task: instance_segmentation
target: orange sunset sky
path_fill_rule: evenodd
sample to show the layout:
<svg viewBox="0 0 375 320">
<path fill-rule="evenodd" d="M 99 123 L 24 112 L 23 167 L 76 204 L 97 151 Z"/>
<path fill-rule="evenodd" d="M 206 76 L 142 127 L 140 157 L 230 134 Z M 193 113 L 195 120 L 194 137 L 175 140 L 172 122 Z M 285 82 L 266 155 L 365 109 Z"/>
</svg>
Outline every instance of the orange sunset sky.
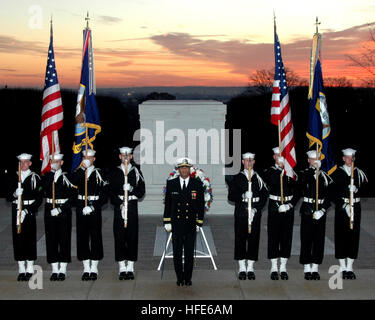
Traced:
<svg viewBox="0 0 375 320">
<path fill-rule="evenodd" d="M 293 70 L 302 78 L 308 78 L 312 36 L 315 31 L 315 16 L 322 22 L 319 28 L 322 35 L 322 61 L 324 77 L 346 77 L 358 86 L 367 75 L 362 69 L 350 65 L 347 55 L 359 53 L 364 47 L 374 45 L 370 41 L 370 27 L 375 28 L 375 4 L 373 0 L 342 1 L 332 0 L 301 1 L 201 0 L 142 0 L 72 1 L 17 0 L 0 2 L 0 87 L 7 85 L 13 87 L 43 87 L 49 39 L 49 20 L 53 14 L 55 58 L 58 76 L 61 88 L 77 88 L 79 83 L 81 63 L 82 35 L 87 9 L 90 13 L 90 26 L 93 31 L 93 39 L 97 87 L 168 86 L 246 86 L 250 74 L 258 69 L 268 69 L 273 67 L 273 9 L 276 13 L 278 34 L 281 42 L 284 65 Z"/>
</svg>

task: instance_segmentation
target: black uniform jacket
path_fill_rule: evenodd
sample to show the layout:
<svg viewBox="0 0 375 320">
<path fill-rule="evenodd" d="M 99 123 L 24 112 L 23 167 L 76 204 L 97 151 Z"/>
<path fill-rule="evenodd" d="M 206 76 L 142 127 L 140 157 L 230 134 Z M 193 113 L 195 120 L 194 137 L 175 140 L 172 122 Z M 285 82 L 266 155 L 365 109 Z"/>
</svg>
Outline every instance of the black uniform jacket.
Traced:
<svg viewBox="0 0 375 320">
<path fill-rule="evenodd" d="M 244 199 L 244 195 L 248 190 L 248 184 L 249 180 L 243 171 L 242 171 L 234 177 L 232 181 L 229 185 L 228 200 L 235 203 L 235 217 L 244 219 L 247 227 L 248 203 L 243 201 Z M 252 197 L 252 208 L 256 208 L 256 215 L 261 213 L 261 211 L 265 204 L 267 200 L 268 191 L 266 185 L 260 176 L 254 171 L 254 173 L 251 178 L 251 190 L 253 194 Z"/>
<path fill-rule="evenodd" d="M 301 206 L 300 211 L 301 214 L 307 214 L 309 215 L 316 211 L 316 206 L 315 202 L 316 196 L 316 169 L 311 167 L 304 170 L 300 173 L 300 188 L 303 197 Z M 331 201 L 332 184 L 333 180 L 323 171 L 319 169 L 319 177 L 318 194 L 319 202 L 321 202 L 318 207 L 319 211 L 322 208 L 326 210 L 330 207 Z M 314 199 L 312 203 L 304 201 L 305 198 L 310 199 Z"/>
<path fill-rule="evenodd" d="M 110 171 L 108 176 L 109 188 L 109 193 L 111 202 L 115 207 L 119 207 L 124 202 L 123 199 L 124 193 L 123 186 L 125 182 L 125 177 L 124 172 L 121 168 L 121 166 L 119 166 Z M 128 191 L 128 197 L 134 196 L 139 199 L 143 197 L 145 193 L 145 184 L 143 176 L 140 170 L 136 167 L 133 164 L 128 172 L 128 183 L 133 187 L 132 191 Z"/>
<path fill-rule="evenodd" d="M 36 213 L 43 200 L 42 195 L 41 178 L 34 172 L 30 171 L 30 173 L 25 179 L 21 186 L 23 189 L 22 199 L 23 203 L 22 208 L 28 210 L 28 214 L 32 215 Z M 7 201 L 12 202 L 19 199 L 15 197 L 13 195 L 18 186 L 18 173 L 10 175 L 8 182 L 8 186 Z M 30 204 L 26 204 L 23 202 L 33 200 L 35 201 Z M 13 203 L 12 207 L 16 208 L 17 204 Z"/>
<path fill-rule="evenodd" d="M 87 197 L 96 197 L 96 200 L 88 200 L 87 203 L 88 206 L 93 206 L 95 210 L 99 210 L 108 201 L 108 197 L 106 187 L 107 183 L 104 179 L 102 171 L 95 167 L 93 171 L 90 175 L 87 180 Z M 78 197 L 76 198 L 75 205 L 78 207 L 84 207 L 85 201 L 78 198 L 79 197 L 85 196 L 85 171 L 82 167 L 73 172 L 72 176 L 71 181 L 77 188 L 78 192 Z"/>
<path fill-rule="evenodd" d="M 351 176 L 347 174 L 343 167 L 339 167 L 332 175 L 332 178 L 334 182 L 332 196 L 332 198 L 337 208 L 342 208 L 345 202 L 345 199 L 350 199 L 350 192 L 348 187 L 350 184 Z M 354 181 L 353 185 L 357 187 L 358 191 L 354 194 L 354 198 L 361 198 L 361 191 L 368 181 L 366 176 L 363 171 L 355 167 L 354 170 Z M 360 202 L 356 202 L 353 206 L 360 206 Z"/>
<path fill-rule="evenodd" d="M 73 203 L 77 196 L 77 188 L 71 183 L 67 177 L 66 173 L 61 173 L 54 184 L 55 184 L 55 200 L 67 199 L 67 201 L 61 204 L 55 203 L 55 207 L 60 209 L 64 212 L 72 207 Z M 45 174 L 42 179 L 43 193 L 45 198 L 52 199 L 53 187 L 52 188 L 54 178 L 56 173 L 51 171 Z M 46 201 L 46 209 L 52 209 L 53 204 Z"/>
<path fill-rule="evenodd" d="M 202 183 L 198 180 L 190 177 L 189 182 L 186 188 L 187 190 L 185 195 L 183 194 L 180 183 L 179 177 L 167 181 L 165 200 L 164 219 L 164 224 L 172 223 L 172 231 L 181 234 L 187 233 L 195 231 L 197 225 L 202 227 L 204 214 L 204 191 Z"/>
<path fill-rule="evenodd" d="M 283 178 L 283 194 L 284 198 L 291 200 L 285 200 L 284 204 L 290 203 L 294 208 L 299 199 L 300 195 L 298 184 L 298 177 L 296 174 L 294 179 L 284 174 L 282 180 Z M 281 195 L 280 174 L 282 173 L 281 168 L 274 165 L 266 170 L 264 174 L 264 179 L 268 188 L 269 194 L 275 196 L 280 197 Z M 281 202 L 276 200 L 269 200 L 269 210 L 277 210 Z"/>
</svg>

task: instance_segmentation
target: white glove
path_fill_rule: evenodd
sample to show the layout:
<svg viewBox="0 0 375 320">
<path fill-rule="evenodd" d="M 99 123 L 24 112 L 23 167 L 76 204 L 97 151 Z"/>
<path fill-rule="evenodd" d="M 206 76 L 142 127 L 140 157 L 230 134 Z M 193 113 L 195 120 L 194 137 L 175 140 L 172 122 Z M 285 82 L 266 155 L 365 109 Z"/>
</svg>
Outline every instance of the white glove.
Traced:
<svg viewBox="0 0 375 320">
<path fill-rule="evenodd" d="M 85 207 L 84 207 L 82 211 L 83 215 L 88 215 L 95 210 L 91 207 L 93 206 L 87 206 Z"/>
<path fill-rule="evenodd" d="M 278 157 L 277 161 L 279 165 L 283 165 L 285 162 L 285 161 L 284 157 L 280 156 L 281 157 Z"/>
<path fill-rule="evenodd" d="M 124 220 L 125 220 L 125 212 L 126 212 L 124 204 L 123 203 L 120 207 L 121 211 L 121 215 Z"/>
<path fill-rule="evenodd" d="M 247 199 L 248 199 L 252 198 L 252 194 L 253 195 L 251 191 L 246 191 L 244 194 L 244 198 Z"/>
<path fill-rule="evenodd" d="M 23 223 L 25 217 L 27 213 L 27 209 L 25 209 L 21 211 L 21 222 L 19 221 L 19 215 L 17 212 L 17 219 L 16 224 L 17 226 L 21 224 L 20 223 Z"/>
<path fill-rule="evenodd" d="M 354 192 L 354 193 L 358 192 L 358 188 L 354 185 L 353 186 L 349 185 L 348 188 L 350 192 Z"/>
<path fill-rule="evenodd" d="M 23 188 L 17 188 L 15 191 L 14 196 L 17 197 L 21 196 L 23 193 Z"/>
<path fill-rule="evenodd" d="M 324 211 L 323 210 L 319 210 L 314 212 L 313 217 L 315 220 L 318 220 L 324 215 Z"/>
<path fill-rule="evenodd" d="M 89 159 L 85 159 L 82 161 L 82 165 L 86 168 L 87 168 L 91 166 L 91 163 Z"/>
<path fill-rule="evenodd" d="M 291 204 L 283 204 L 279 206 L 278 211 L 278 212 L 282 213 L 280 212 L 285 212 L 289 210 L 293 207 Z"/>
<path fill-rule="evenodd" d="M 172 226 L 169 222 L 168 224 L 165 224 L 164 227 L 167 232 L 171 232 L 172 228 Z"/>
<path fill-rule="evenodd" d="M 343 207 L 345 210 L 348 217 L 350 218 L 350 205 L 346 203 L 345 203 Z"/>
<path fill-rule="evenodd" d="M 128 183 L 129 184 L 124 184 L 123 186 L 123 190 L 126 191 L 126 190 L 131 192 L 133 189 L 133 187 Z"/>
<path fill-rule="evenodd" d="M 199 232 L 201 227 L 197 225 L 196 228 L 196 232 Z"/>
<path fill-rule="evenodd" d="M 61 209 L 59 208 L 55 208 L 51 210 L 51 216 L 57 216 L 61 213 Z"/>
<path fill-rule="evenodd" d="M 320 168 L 321 166 L 321 161 L 319 160 L 314 160 L 314 163 L 317 168 Z"/>
</svg>

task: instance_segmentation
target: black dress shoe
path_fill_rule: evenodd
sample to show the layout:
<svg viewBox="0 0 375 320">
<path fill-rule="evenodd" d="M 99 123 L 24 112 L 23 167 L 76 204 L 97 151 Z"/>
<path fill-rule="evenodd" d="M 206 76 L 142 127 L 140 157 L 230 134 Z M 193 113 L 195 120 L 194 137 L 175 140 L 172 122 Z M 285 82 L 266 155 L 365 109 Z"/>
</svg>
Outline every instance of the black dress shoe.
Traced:
<svg viewBox="0 0 375 320">
<path fill-rule="evenodd" d="M 135 276 L 134 278 L 134 273 L 132 272 L 127 272 L 126 275 L 126 279 L 133 280 L 134 280 Z"/>
<path fill-rule="evenodd" d="M 241 280 L 246 280 L 246 272 L 239 272 L 238 279 Z"/>
<path fill-rule="evenodd" d="M 25 280 L 23 281 L 29 281 L 30 279 L 33 275 L 32 273 L 26 273 Z"/>
<path fill-rule="evenodd" d="M 347 271 L 347 279 L 351 280 L 355 280 L 356 278 L 356 277 L 353 271 Z"/>
<path fill-rule="evenodd" d="M 26 273 L 19 273 L 17 279 L 17 281 L 27 281 L 25 280 L 26 274 Z"/>
<path fill-rule="evenodd" d="M 185 285 L 188 286 L 192 286 L 192 281 L 190 280 L 185 280 Z"/>
<path fill-rule="evenodd" d="M 83 280 L 81 281 L 86 281 L 90 280 L 90 274 L 88 272 L 84 272 L 81 279 Z"/>
<path fill-rule="evenodd" d="M 280 273 L 280 276 L 281 280 L 288 280 L 289 279 L 288 274 L 288 273 L 283 271 L 283 272 Z"/>
<path fill-rule="evenodd" d="M 58 281 L 64 281 L 66 277 L 65 273 L 59 273 L 58 276 Z"/>
<path fill-rule="evenodd" d="M 182 280 L 178 280 L 177 282 L 177 286 L 183 286 L 184 285 L 184 281 Z"/>
<path fill-rule="evenodd" d="M 347 271 L 343 271 L 342 274 L 342 279 L 348 279 L 347 276 Z"/>
<path fill-rule="evenodd" d="M 89 280 L 93 280 L 93 281 L 97 280 L 97 273 L 92 272 L 91 274 L 90 272 Z"/>
<path fill-rule="evenodd" d="M 312 280 L 312 273 L 310 272 L 305 272 L 304 275 L 304 279 L 307 280 Z"/>
<path fill-rule="evenodd" d="M 124 271 L 125 272 L 120 272 L 119 276 L 119 280 L 126 280 L 127 279 L 126 276 L 126 272 Z"/>
<path fill-rule="evenodd" d="M 279 280 L 279 277 L 278 272 L 274 271 L 275 272 L 271 272 L 270 278 L 272 279 L 270 280 Z"/>
<path fill-rule="evenodd" d="M 248 272 L 247 274 L 247 278 L 250 280 L 255 280 L 256 279 L 255 274 L 255 273 L 251 271 L 252 272 Z"/>
<path fill-rule="evenodd" d="M 56 273 L 52 273 L 50 277 L 50 281 L 57 281 L 58 279 L 58 274 Z"/>
<path fill-rule="evenodd" d="M 317 272 L 312 272 L 312 280 L 320 280 L 320 274 Z"/>
</svg>

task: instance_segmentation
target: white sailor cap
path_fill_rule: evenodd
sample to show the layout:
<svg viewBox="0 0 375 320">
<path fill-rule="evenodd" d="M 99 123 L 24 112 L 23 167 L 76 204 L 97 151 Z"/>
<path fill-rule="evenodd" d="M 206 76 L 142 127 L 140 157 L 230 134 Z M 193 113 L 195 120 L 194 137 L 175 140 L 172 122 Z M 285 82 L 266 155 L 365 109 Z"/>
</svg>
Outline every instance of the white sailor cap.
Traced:
<svg viewBox="0 0 375 320">
<path fill-rule="evenodd" d="M 255 158 L 255 154 L 248 152 L 243 154 L 242 155 L 242 159 L 253 159 Z"/>
<path fill-rule="evenodd" d="M 58 153 L 57 153 L 53 155 L 50 155 L 50 159 L 53 160 L 62 160 L 64 156 L 65 155 Z"/>
<path fill-rule="evenodd" d="M 356 152 L 357 151 L 351 148 L 346 148 L 348 149 L 343 149 L 342 151 L 344 156 L 354 156 Z"/>
<path fill-rule="evenodd" d="M 317 159 L 317 154 L 316 150 L 311 150 L 307 152 L 306 153 L 308 157 L 308 158 L 313 159 Z"/>
<path fill-rule="evenodd" d="M 193 163 L 192 165 L 192 160 L 188 158 L 184 157 L 186 158 L 181 158 L 177 159 L 176 164 L 176 168 L 183 167 L 192 167 Z"/>
<path fill-rule="evenodd" d="M 132 148 L 128 147 L 121 147 L 120 149 L 119 147 L 120 154 L 132 154 L 133 150 Z"/>
<path fill-rule="evenodd" d="M 280 148 L 278 147 L 276 147 L 272 149 L 274 154 L 280 154 Z"/>
<path fill-rule="evenodd" d="M 33 157 L 32 156 L 31 154 L 23 153 L 17 156 L 18 160 L 29 160 Z"/>
<path fill-rule="evenodd" d="M 90 157 L 91 156 L 95 156 L 96 151 L 95 151 L 92 149 L 86 149 L 88 150 L 84 150 L 82 151 L 83 155 L 83 156 L 87 157 L 86 156 Z"/>
</svg>

